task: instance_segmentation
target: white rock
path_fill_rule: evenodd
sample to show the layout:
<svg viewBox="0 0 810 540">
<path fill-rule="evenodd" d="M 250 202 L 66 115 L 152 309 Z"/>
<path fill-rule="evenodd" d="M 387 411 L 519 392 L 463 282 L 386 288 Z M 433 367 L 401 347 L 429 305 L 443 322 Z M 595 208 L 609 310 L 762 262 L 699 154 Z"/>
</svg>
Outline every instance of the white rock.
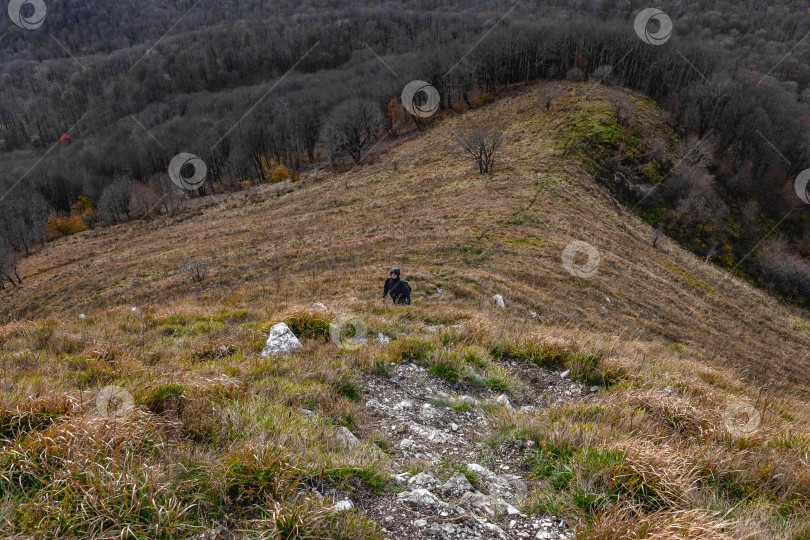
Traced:
<svg viewBox="0 0 810 540">
<path fill-rule="evenodd" d="M 408 488 L 412 490 L 415 489 L 432 489 L 440 485 L 439 481 L 430 471 L 423 471 L 408 480 Z"/>
<path fill-rule="evenodd" d="M 339 426 L 336 431 L 336 438 L 339 444 L 345 449 L 351 449 L 356 447 L 360 445 L 360 442 L 349 429 L 343 426 Z"/>
<path fill-rule="evenodd" d="M 490 506 L 491 505 L 491 501 L 489 497 L 479 492 L 465 492 L 458 503 L 468 507 L 482 509 L 490 515 L 494 513 Z"/>
<path fill-rule="evenodd" d="M 375 399 L 369 399 L 366 403 L 366 407 L 379 410 L 384 410 L 387 408 Z"/>
<path fill-rule="evenodd" d="M 570 370 L 566 370 L 560 374 L 560 377 L 564 379 L 568 377 L 570 374 Z"/>
<path fill-rule="evenodd" d="M 416 490 L 402 492 L 397 495 L 398 500 L 412 507 L 417 508 L 444 509 L 448 507 L 449 505 L 441 500 L 426 489 L 414 489 Z"/>
<path fill-rule="evenodd" d="M 400 486 L 406 486 L 408 483 L 408 481 L 411 477 L 411 473 L 407 472 L 397 474 L 391 474 L 391 478 L 393 482 Z"/>
<path fill-rule="evenodd" d="M 520 409 L 521 412 L 526 413 L 532 413 L 536 411 L 536 407 L 529 405 L 525 405 L 527 406 L 522 406 Z"/>
<path fill-rule="evenodd" d="M 281 322 L 273 326 L 270 330 L 266 344 L 262 352 L 262 357 L 268 357 L 272 355 L 282 356 L 291 354 L 294 350 L 302 349 L 302 345 L 289 327 L 285 323 Z"/>
<path fill-rule="evenodd" d="M 505 508 L 508 515 L 518 515 L 522 517 L 526 517 L 525 515 L 520 512 L 517 508 L 510 504 L 504 501 Z"/>
<path fill-rule="evenodd" d="M 397 411 L 410 409 L 413 408 L 414 404 L 412 401 L 406 399 L 400 402 L 393 406 L 393 410 Z"/>
<path fill-rule="evenodd" d="M 501 394 L 494 400 L 498 403 L 504 406 L 508 411 L 513 412 L 514 412 L 514 409 L 510 402 L 508 398 L 505 394 Z"/>
<path fill-rule="evenodd" d="M 319 302 L 316 302 L 312 304 L 313 306 L 314 307 L 324 311 L 328 311 L 328 309 L 323 303 Z"/>
<path fill-rule="evenodd" d="M 533 318 L 537 318 L 538 316 L 538 314 L 536 312 L 532 311 L 530 311 L 530 316 Z"/>
<path fill-rule="evenodd" d="M 352 501 L 348 500 L 340 501 L 333 506 L 333 511 L 338 512 L 343 512 L 351 510 L 354 508 Z"/>
<path fill-rule="evenodd" d="M 408 430 L 411 432 L 428 441 L 438 443 L 445 443 L 450 441 L 453 437 L 448 434 L 433 428 L 423 426 L 414 423 L 409 425 Z"/>
<path fill-rule="evenodd" d="M 403 439 L 400 443 L 400 448 L 404 450 L 409 449 L 416 449 L 418 446 L 416 442 L 411 439 L 405 438 L 407 439 Z"/>
<path fill-rule="evenodd" d="M 83 313 L 79 315 L 80 320 L 81 319 L 85 319 L 86 317 L 87 316 Z"/>
<path fill-rule="evenodd" d="M 459 426 L 458 425 L 454 423 L 450 423 L 450 428 L 453 432 L 457 432 L 459 428 Z"/>
<path fill-rule="evenodd" d="M 383 346 L 387 345 L 391 342 L 391 338 L 390 338 L 386 335 L 380 332 L 376 334 L 375 338 L 375 342 L 380 345 L 384 345 Z"/>
<path fill-rule="evenodd" d="M 446 497 L 459 497 L 466 493 L 475 491 L 473 487 L 468 480 L 465 475 L 459 472 L 455 472 L 451 478 L 441 486 L 440 493 Z"/>
<path fill-rule="evenodd" d="M 504 300 L 501 294 L 495 294 L 492 298 L 498 307 L 504 308 L 505 306 Z"/>
<path fill-rule="evenodd" d="M 418 519 L 413 522 L 415 526 L 416 526 L 420 528 L 427 526 L 427 520 L 425 519 Z"/>
<path fill-rule="evenodd" d="M 488 469 L 478 464 L 467 464 L 467 469 L 475 472 L 483 484 L 487 487 L 489 492 L 493 497 L 497 497 L 515 501 L 524 499 L 527 492 L 527 486 L 525 480 L 516 475 L 506 475 L 500 476 Z"/>
<path fill-rule="evenodd" d="M 590 392 L 594 393 L 598 391 L 599 389 L 599 387 L 597 386 L 591 386 L 590 388 Z"/>
</svg>

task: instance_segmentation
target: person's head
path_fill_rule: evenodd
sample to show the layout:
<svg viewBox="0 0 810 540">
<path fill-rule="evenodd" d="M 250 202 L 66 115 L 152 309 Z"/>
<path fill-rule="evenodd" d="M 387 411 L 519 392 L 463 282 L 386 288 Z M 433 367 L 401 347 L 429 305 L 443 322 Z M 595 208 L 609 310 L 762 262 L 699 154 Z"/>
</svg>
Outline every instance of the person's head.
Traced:
<svg viewBox="0 0 810 540">
<path fill-rule="evenodd" d="M 390 277 L 393 279 L 398 279 L 400 276 L 400 269 L 396 267 L 393 267 L 390 273 Z"/>
</svg>

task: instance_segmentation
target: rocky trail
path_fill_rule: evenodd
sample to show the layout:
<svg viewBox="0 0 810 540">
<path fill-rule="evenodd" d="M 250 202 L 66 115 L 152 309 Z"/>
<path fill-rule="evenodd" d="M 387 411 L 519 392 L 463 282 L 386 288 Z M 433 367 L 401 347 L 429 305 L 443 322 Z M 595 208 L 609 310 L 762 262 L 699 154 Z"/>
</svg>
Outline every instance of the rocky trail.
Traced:
<svg viewBox="0 0 810 540">
<path fill-rule="evenodd" d="M 506 395 L 471 387 L 467 393 L 458 394 L 459 387 L 431 375 L 425 368 L 412 364 L 396 365 L 389 377 L 376 376 L 366 380 L 365 389 L 368 424 L 364 426 L 366 431 L 382 433 L 390 443 L 389 453 L 393 459 L 393 480 L 400 491 L 379 496 L 367 496 L 356 500 L 336 498 L 336 508 L 357 508 L 379 523 L 389 538 L 431 539 L 506 539 L 529 538 L 554 540 L 574 537 L 567 525 L 551 517 L 527 516 L 518 509 L 532 488 L 528 470 L 520 468 L 531 446 L 519 448 L 501 446 L 495 448 L 485 442 L 494 433 L 485 411 L 498 407 L 506 407 L 510 414 L 530 414 L 553 403 L 591 398 L 592 389 L 570 380 L 567 372 L 557 372 L 505 362 L 504 367 L 528 385 L 527 404 L 513 407 Z"/>
</svg>

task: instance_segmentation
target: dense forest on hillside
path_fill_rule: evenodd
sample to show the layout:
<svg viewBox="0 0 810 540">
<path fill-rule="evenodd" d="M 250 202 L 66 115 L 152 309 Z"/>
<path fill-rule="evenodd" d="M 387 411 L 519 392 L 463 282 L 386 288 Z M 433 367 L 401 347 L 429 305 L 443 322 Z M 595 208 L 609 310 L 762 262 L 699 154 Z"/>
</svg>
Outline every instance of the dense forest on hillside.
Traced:
<svg viewBox="0 0 810 540">
<path fill-rule="evenodd" d="M 798 303 L 810 300 L 810 212 L 794 191 L 794 178 L 810 165 L 810 2 L 673 1 L 656 3 L 674 22 L 673 38 L 658 46 L 643 42 L 632 29 L 635 15 L 648 4 L 634 1 L 464 2 L 429 0 L 377 2 L 226 0 L 101 2 L 101 0 L 47 2 L 47 16 L 39 29 L 24 30 L 5 17 L 0 25 L 0 162 L 2 258 L 7 283 L 20 284 L 15 271 L 18 258 L 49 238 L 105 222 L 117 222 L 177 208 L 188 198 L 296 176 L 316 163 L 349 164 L 361 161 L 370 150 L 410 131 L 426 128 L 441 115 L 484 104 L 510 85 L 540 79 L 566 79 L 629 87 L 655 98 L 679 126 L 686 144 L 675 152 L 654 136 L 640 143 L 645 160 L 623 146 L 596 149 L 595 172 L 649 220 L 711 261 L 747 274 Z M 430 119 L 406 115 L 398 100 L 405 84 L 414 79 L 428 81 L 440 92 L 440 112 Z M 207 167 L 206 183 L 193 194 L 175 190 L 165 171 L 180 151 L 198 155 Z M 615 103 L 617 124 L 632 123 L 632 103 Z"/>
</svg>

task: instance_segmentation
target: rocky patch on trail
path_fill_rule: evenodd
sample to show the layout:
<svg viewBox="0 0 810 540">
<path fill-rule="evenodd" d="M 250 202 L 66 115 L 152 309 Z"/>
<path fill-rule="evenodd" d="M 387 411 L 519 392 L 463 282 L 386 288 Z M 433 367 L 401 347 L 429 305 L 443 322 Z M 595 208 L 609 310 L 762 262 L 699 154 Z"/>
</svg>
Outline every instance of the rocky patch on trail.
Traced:
<svg viewBox="0 0 810 540">
<path fill-rule="evenodd" d="M 590 389 L 555 372 L 516 363 L 504 362 L 505 369 L 526 383 L 528 390 L 519 402 L 513 403 L 501 392 L 448 383 L 415 364 L 397 365 L 389 377 L 371 377 L 365 383 L 367 431 L 383 433 L 391 444 L 388 452 L 393 460 L 392 482 L 400 492 L 360 497 L 353 501 L 355 508 L 377 521 L 389 539 L 513 539 L 524 538 L 555 540 L 572 538 L 573 534 L 565 524 L 549 516 L 524 514 L 520 509 L 531 487 L 527 481 L 528 472 L 520 470 L 523 459 L 533 451 L 530 443 L 522 448 L 494 448 L 485 442 L 493 430 L 484 408 L 503 407 L 511 414 L 533 414 L 552 403 L 591 398 Z"/>
</svg>

